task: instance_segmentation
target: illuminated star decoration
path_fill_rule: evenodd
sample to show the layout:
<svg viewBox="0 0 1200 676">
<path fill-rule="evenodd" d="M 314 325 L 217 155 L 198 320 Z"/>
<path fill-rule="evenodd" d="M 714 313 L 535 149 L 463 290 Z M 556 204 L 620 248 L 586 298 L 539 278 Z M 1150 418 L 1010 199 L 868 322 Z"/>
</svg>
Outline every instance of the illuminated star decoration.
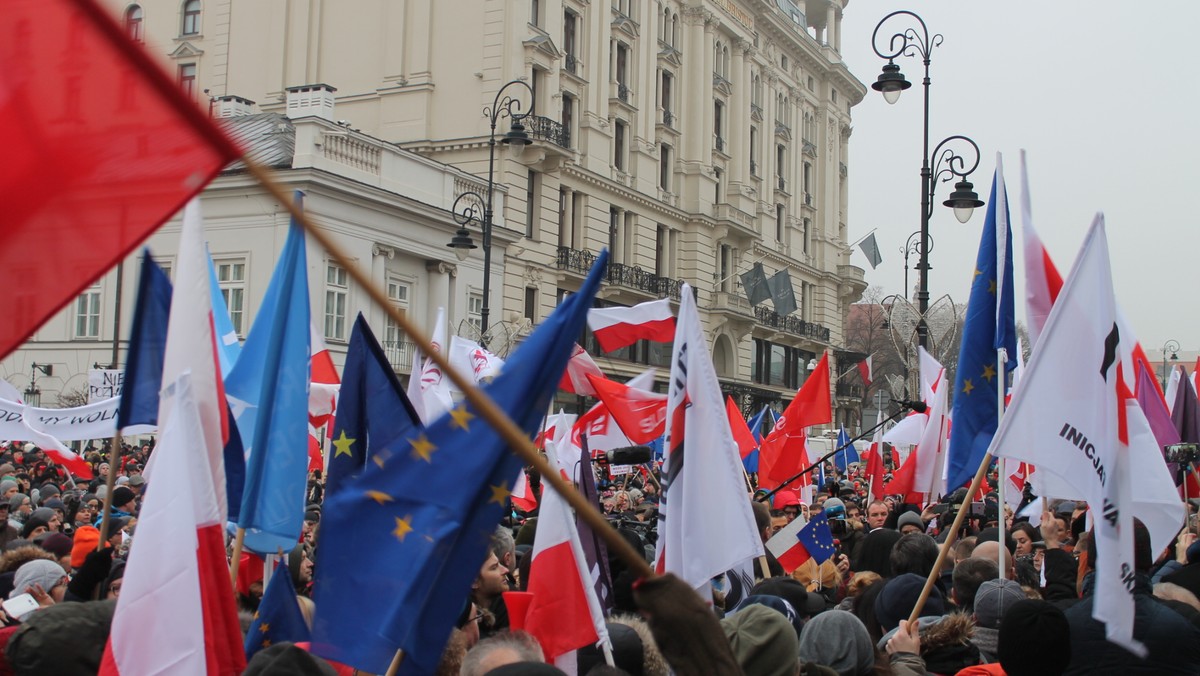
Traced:
<svg viewBox="0 0 1200 676">
<path fill-rule="evenodd" d="M 333 445 L 336 449 L 334 458 L 344 455 L 353 457 L 351 447 L 356 441 L 356 439 L 347 437 L 345 431 L 346 430 L 341 430 L 340 435 L 337 439 L 333 441 Z"/>
<path fill-rule="evenodd" d="M 963 393 L 967 395 L 970 395 L 972 391 L 975 387 L 970 379 L 966 379 L 964 382 L 964 385 L 962 389 Z"/>
<path fill-rule="evenodd" d="M 417 459 L 421 459 L 429 463 L 432 462 L 431 456 L 438 448 L 431 442 L 428 439 L 424 433 L 421 433 L 416 440 L 410 439 L 409 442 L 413 450 L 413 457 Z"/>
<path fill-rule="evenodd" d="M 468 426 L 468 422 L 476 417 L 467 410 L 465 405 L 461 405 L 448 412 L 452 419 L 451 426 L 460 428 L 465 432 L 469 432 Z"/>
<path fill-rule="evenodd" d="M 403 542 L 405 538 L 413 529 L 411 524 L 412 518 L 411 514 L 404 517 L 395 517 L 395 529 L 391 532 L 399 541 Z"/>
</svg>

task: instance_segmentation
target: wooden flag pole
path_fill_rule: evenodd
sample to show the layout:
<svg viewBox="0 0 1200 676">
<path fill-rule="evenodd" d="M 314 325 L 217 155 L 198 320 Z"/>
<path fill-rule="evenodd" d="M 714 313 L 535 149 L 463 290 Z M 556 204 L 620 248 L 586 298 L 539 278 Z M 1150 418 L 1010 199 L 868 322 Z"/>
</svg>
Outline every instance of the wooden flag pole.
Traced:
<svg viewBox="0 0 1200 676">
<path fill-rule="evenodd" d="M 404 655 L 403 650 L 397 650 L 390 665 L 387 670 L 386 676 L 395 676 L 397 673 L 403 661 Z"/>
<path fill-rule="evenodd" d="M 967 499 L 963 501 L 953 522 L 951 529 L 939 550 L 937 558 L 908 619 L 909 627 L 914 626 L 928 598 L 944 564 L 950 550 L 953 546 L 966 515 L 970 509 L 972 502 L 971 497 L 977 493 L 993 457 L 989 451 L 984 457 L 968 489 Z"/>
<path fill-rule="evenodd" d="M 120 458 L 123 445 L 120 430 L 117 430 L 111 442 L 109 457 L 109 469 L 106 479 L 106 493 L 102 505 L 102 515 L 99 538 L 96 551 L 102 550 L 108 542 L 113 494 L 115 489 L 116 467 L 117 462 Z"/>
<path fill-rule="evenodd" d="M 641 577 L 654 577 L 654 572 L 644 558 L 604 518 L 597 508 L 586 501 L 537 451 L 532 442 L 524 433 L 492 400 L 489 396 L 450 365 L 444 352 L 434 350 L 428 337 L 390 303 L 383 292 L 364 274 L 358 264 L 352 259 L 323 231 L 315 227 L 305 212 L 294 204 L 285 191 L 269 174 L 265 168 L 247 157 L 242 157 L 248 172 L 282 205 L 313 240 L 331 256 L 368 295 L 372 302 L 400 327 L 464 394 L 466 399 L 484 421 L 488 423 L 507 444 L 527 464 L 533 466 L 595 531 L 616 554 Z"/>
<path fill-rule="evenodd" d="M 233 545 L 230 562 L 230 573 L 231 583 L 236 592 L 236 584 L 240 560 L 244 544 L 245 529 L 238 526 Z"/>
</svg>

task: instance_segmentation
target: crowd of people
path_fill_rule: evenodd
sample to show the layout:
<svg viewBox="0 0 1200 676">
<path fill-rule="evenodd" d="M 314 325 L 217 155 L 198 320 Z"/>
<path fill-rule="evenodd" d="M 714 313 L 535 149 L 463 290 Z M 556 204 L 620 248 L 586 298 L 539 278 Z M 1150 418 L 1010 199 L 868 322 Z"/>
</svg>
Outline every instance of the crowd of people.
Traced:
<svg viewBox="0 0 1200 676">
<path fill-rule="evenodd" d="M 1092 618 L 1096 547 L 1089 536 L 1087 504 L 1045 501 L 1036 524 L 999 504 L 993 491 L 969 499 L 964 488 L 924 507 L 904 503 L 898 495 L 869 498 L 857 465 L 845 473 L 826 467 L 827 484 L 810 489 L 811 501 L 801 501 L 799 490 L 747 493 L 763 544 L 794 520 L 826 515 L 837 551 L 824 562 L 812 558 L 788 573 L 769 552 L 753 566 L 756 579 L 749 589 L 733 574 L 715 579 L 703 596 L 672 575 L 641 580 L 619 557 L 609 556 L 605 599 L 610 649 L 593 646 L 578 650 L 570 665 L 577 674 L 744 674 L 748 676 L 982 674 L 1200 674 L 1200 543 L 1196 543 L 1196 508 L 1168 551 L 1152 552 L 1146 528 L 1136 523 L 1136 568 L 1128 577 L 1136 602 L 1134 635 L 1149 651 L 1144 659 L 1106 641 L 1104 625 Z M 124 448 L 119 462 L 110 463 L 107 449 L 84 451 L 95 477 L 85 482 L 68 476 L 31 445 L 0 447 L 0 515 L 8 521 L 0 531 L 0 595 L 9 600 L 26 595 L 37 609 L 0 614 L 0 674 L 96 673 L 131 547 L 136 547 L 137 520 L 144 491 L 154 488 L 141 474 L 152 448 L 148 445 Z M 504 592 L 527 589 L 538 514 L 514 509 L 496 529 L 488 551 L 443 652 L 438 674 L 467 676 L 558 673 L 532 635 L 512 626 Z M 599 507 L 626 540 L 652 558 L 661 492 L 658 474 L 649 464 L 625 476 L 598 475 Z M 318 545 L 324 484 L 316 471 L 310 479 L 303 532 L 292 551 L 282 553 L 305 620 L 312 623 L 313 551 Z M 254 654 L 245 673 L 353 673 L 347 666 L 328 663 L 295 645 L 283 642 Z M 240 557 L 235 591 L 244 630 L 248 630 L 264 592 L 264 560 L 247 552 Z M 964 502 L 969 513 L 940 570 L 933 570 L 955 514 Z M 915 623 L 907 621 L 931 574 L 937 580 Z M 107 526 L 103 512 L 110 477 L 113 484 Z M 1026 493 L 1022 505 L 1040 500 Z"/>
</svg>

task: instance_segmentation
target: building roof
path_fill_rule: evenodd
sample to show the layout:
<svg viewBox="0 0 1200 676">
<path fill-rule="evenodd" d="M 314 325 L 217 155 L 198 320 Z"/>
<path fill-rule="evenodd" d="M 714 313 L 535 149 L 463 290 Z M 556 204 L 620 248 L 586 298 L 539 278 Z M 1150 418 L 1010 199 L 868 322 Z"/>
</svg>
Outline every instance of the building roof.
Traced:
<svg viewBox="0 0 1200 676">
<path fill-rule="evenodd" d="M 258 113 L 254 114 L 222 118 L 217 121 L 220 126 L 237 146 L 245 150 L 248 157 L 261 166 L 273 168 L 291 168 L 295 151 L 295 129 L 292 123 L 286 116 L 276 113 Z M 239 160 L 226 167 L 227 171 L 245 169 L 245 164 Z"/>
</svg>

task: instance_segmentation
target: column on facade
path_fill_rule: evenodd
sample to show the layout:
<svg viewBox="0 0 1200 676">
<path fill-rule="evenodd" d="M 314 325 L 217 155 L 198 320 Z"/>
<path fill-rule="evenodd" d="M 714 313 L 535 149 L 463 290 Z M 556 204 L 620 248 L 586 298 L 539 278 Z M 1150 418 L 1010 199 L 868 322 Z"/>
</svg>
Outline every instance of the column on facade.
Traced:
<svg viewBox="0 0 1200 676">
<path fill-rule="evenodd" d="M 734 79 L 734 91 L 731 103 L 728 135 L 730 139 L 730 155 L 733 159 L 733 170 L 730 174 L 729 181 L 740 184 L 748 182 L 749 134 L 749 113 L 751 82 L 750 67 L 746 57 L 750 46 L 748 42 L 739 40 L 733 47 L 733 59 L 731 75 Z"/>
<path fill-rule="evenodd" d="M 710 17 L 705 20 L 703 36 L 703 74 L 705 85 L 701 90 L 702 96 L 699 97 L 700 111 L 702 111 L 701 160 L 706 164 L 711 161 L 714 143 L 714 85 L 714 76 L 716 69 L 714 49 L 716 40 L 715 21 Z"/>
<path fill-rule="evenodd" d="M 836 16 L 836 6 L 831 2 L 826 9 L 826 22 L 825 43 L 836 50 L 835 32 Z"/>
<path fill-rule="evenodd" d="M 683 131 L 683 151 L 680 158 L 690 161 L 694 161 L 701 157 L 703 147 L 701 135 L 707 132 L 703 129 L 702 118 L 697 119 L 697 110 L 703 110 L 702 103 L 707 92 L 711 91 L 711 74 L 706 75 L 710 83 L 705 82 L 704 64 L 711 61 L 711 48 L 706 47 L 705 22 L 703 10 L 689 8 L 684 10 L 685 22 L 688 28 L 683 61 L 683 90 L 678 113 L 687 120 L 680 127 Z"/>
<path fill-rule="evenodd" d="M 580 110 L 576 111 L 577 118 L 580 122 L 580 130 L 584 128 L 583 119 L 588 116 L 607 117 L 607 100 L 609 96 L 611 75 L 608 64 L 608 53 L 612 31 L 609 21 L 610 13 L 606 5 L 594 5 L 585 14 L 590 20 L 590 25 L 584 27 L 580 37 L 588 47 L 588 60 L 584 65 L 584 73 L 591 86 L 585 88 L 588 97 L 579 99 Z"/>
<path fill-rule="evenodd" d="M 780 114 L 778 102 L 778 79 L 771 68 L 768 75 L 764 74 L 767 81 L 765 95 L 765 117 L 764 121 L 762 159 L 765 188 L 763 192 L 763 199 L 773 205 L 774 201 L 773 195 L 777 185 L 779 173 L 776 161 L 776 147 L 778 143 L 775 130 L 776 124 L 780 119 Z M 771 212 L 773 219 L 774 209 L 772 205 Z"/>
<path fill-rule="evenodd" d="M 426 310 L 426 326 L 434 327 L 437 320 L 438 307 L 444 308 L 448 321 L 452 316 L 453 309 L 451 305 L 452 291 L 452 279 L 457 273 L 457 267 L 453 264 L 438 260 L 426 260 L 426 269 L 428 279 L 429 295 Z"/>
<path fill-rule="evenodd" d="M 841 38 L 842 36 L 842 13 L 839 9 L 836 13 L 834 27 L 834 35 L 835 49 L 840 55 L 842 44 Z"/>
<path fill-rule="evenodd" d="M 624 264 L 629 264 L 624 255 L 625 246 L 624 245 L 625 237 L 624 233 L 625 209 L 619 207 L 613 206 L 610 211 L 609 234 L 608 240 L 611 247 L 610 257 L 613 262 Z"/>
</svg>

